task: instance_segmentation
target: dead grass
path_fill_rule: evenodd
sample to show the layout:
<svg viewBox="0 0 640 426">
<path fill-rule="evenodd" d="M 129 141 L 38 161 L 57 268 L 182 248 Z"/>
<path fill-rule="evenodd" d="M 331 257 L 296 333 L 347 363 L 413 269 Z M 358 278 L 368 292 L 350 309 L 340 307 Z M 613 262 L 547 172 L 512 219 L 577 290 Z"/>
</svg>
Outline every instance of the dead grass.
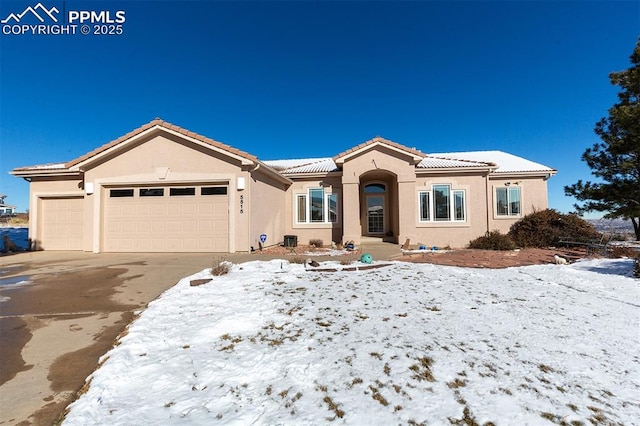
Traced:
<svg viewBox="0 0 640 426">
<path fill-rule="evenodd" d="M 449 417 L 448 419 L 450 424 L 454 425 L 467 426 L 495 426 L 494 422 L 487 422 L 483 424 L 478 423 L 468 406 L 465 406 L 463 410 L 463 415 L 462 419 L 457 419 Z"/>
<path fill-rule="evenodd" d="M 235 349 L 235 345 L 243 341 L 244 340 L 240 337 L 234 337 L 228 334 L 225 334 L 220 337 L 220 339 L 230 343 L 226 346 L 222 347 L 219 351 L 232 351 Z"/>
<path fill-rule="evenodd" d="M 335 415 L 339 418 L 343 418 L 345 413 L 345 412 L 340 409 L 336 403 L 327 395 L 323 398 L 323 401 L 327 404 L 329 409 L 335 413 Z"/>
<path fill-rule="evenodd" d="M 410 366 L 409 369 L 414 372 L 413 378 L 419 381 L 423 381 L 435 382 L 435 377 L 434 377 L 430 367 L 433 365 L 433 359 L 427 356 L 423 356 L 425 357 L 418 358 L 418 363 Z"/>
<path fill-rule="evenodd" d="M 454 389 L 466 386 L 467 382 L 467 381 L 456 378 L 456 379 L 452 381 L 447 383 L 447 386 L 452 389 Z"/>
<path fill-rule="evenodd" d="M 385 407 L 389 405 L 389 403 L 380 393 L 378 389 L 371 385 L 370 384 L 369 388 L 372 392 L 372 398 L 380 403 L 381 405 L 385 406 Z"/>
<path fill-rule="evenodd" d="M 220 262 L 211 268 L 211 274 L 214 276 L 220 276 L 228 274 L 230 272 L 232 265 L 233 264 L 227 261 L 224 261 Z"/>
<path fill-rule="evenodd" d="M 544 364 L 539 364 L 538 367 L 543 373 L 551 373 L 556 371 L 551 367 Z"/>
</svg>

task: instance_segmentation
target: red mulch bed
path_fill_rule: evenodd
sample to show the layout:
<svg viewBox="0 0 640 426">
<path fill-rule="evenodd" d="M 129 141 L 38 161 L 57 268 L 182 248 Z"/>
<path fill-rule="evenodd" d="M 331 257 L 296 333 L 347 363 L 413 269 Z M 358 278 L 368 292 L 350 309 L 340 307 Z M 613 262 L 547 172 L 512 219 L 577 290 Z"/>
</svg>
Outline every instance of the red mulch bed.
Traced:
<svg viewBox="0 0 640 426">
<path fill-rule="evenodd" d="M 448 251 L 427 251 L 423 253 L 411 253 L 396 257 L 390 260 L 395 260 L 419 263 L 430 263 L 442 265 L 481 268 L 504 268 L 508 267 L 555 263 L 553 257 L 555 253 L 568 258 L 572 261 L 586 257 L 585 251 L 564 248 L 550 249 L 527 248 L 515 251 L 502 251 L 467 249 L 456 249 Z M 287 256 L 308 256 L 307 252 L 314 250 L 311 246 L 300 245 L 294 248 L 289 248 L 281 246 L 273 246 L 264 249 L 261 253 Z M 360 254 L 362 250 L 356 250 L 345 255 L 353 255 L 355 260 Z M 318 248 L 316 252 L 324 251 Z M 339 255 L 336 260 L 340 259 Z"/>
<path fill-rule="evenodd" d="M 430 263 L 442 265 L 482 268 L 503 268 L 519 266 L 554 263 L 554 253 L 568 258 L 573 261 L 585 257 L 585 252 L 563 249 L 546 249 L 528 248 L 515 251 L 498 251 L 486 250 L 466 249 L 438 252 L 412 253 L 398 258 L 397 260 L 419 263 Z"/>
</svg>

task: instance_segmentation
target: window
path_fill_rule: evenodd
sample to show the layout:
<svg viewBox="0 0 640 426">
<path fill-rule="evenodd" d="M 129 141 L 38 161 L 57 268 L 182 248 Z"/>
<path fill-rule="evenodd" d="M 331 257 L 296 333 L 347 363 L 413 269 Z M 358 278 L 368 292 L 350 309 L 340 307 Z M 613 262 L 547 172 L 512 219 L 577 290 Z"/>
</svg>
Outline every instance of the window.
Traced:
<svg viewBox="0 0 640 426">
<path fill-rule="evenodd" d="M 496 187 L 496 212 L 498 216 L 521 216 L 521 187 L 513 187 Z"/>
<path fill-rule="evenodd" d="M 139 196 L 142 197 L 160 197 L 164 196 L 164 188 L 141 188 L 139 191 Z"/>
<path fill-rule="evenodd" d="M 175 188 L 170 188 L 170 196 L 191 196 L 195 195 L 195 188 L 193 187 L 173 187 Z"/>
<path fill-rule="evenodd" d="M 374 184 L 369 184 L 365 186 L 364 191 L 366 193 L 383 193 L 386 191 L 386 187 L 384 184 L 376 183 L 372 183 Z"/>
<path fill-rule="evenodd" d="M 110 192 L 110 197 L 113 198 L 133 197 L 134 195 L 134 190 L 132 189 L 111 189 Z"/>
<path fill-rule="evenodd" d="M 324 189 L 320 188 L 320 189 L 309 189 L 310 207 L 310 214 L 311 222 L 324 222 L 325 215 L 324 214 Z"/>
<path fill-rule="evenodd" d="M 452 190 L 450 185 L 433 185 L 431 191 L 421 191 L 418 193 L 419 203 L 419 222 L 442 221 L 466 221 L 466 194 L 464 190 Z"/>
<path fill-rule="evenodd" d="M 323 188 L 310 188 L 307 194 L 296 194 L 295 199 L 296 206 L 295 209 L 297 223 L 330 223 L 337 222 L 338 211 L 337 202 L 337 194 L 327 194 Z"/>
<path fill-rule="evenodd" d="M 454 220 L 459 221 L 464 221 L 466 217 L 465 212 L 465 192 L 461 190 L 453 190 L 454 198 Z"/>
<path fill-rule="evenodd" d="M 329 222 L 333 223 L 337 222 L 337 194 L 329 194 L 327 195 L 328 205 L 328 210 Z"/>
<path fill-rule="evenodd" d="M 202 187 L 201 190 L 201 195 L 205 196 L 206 195 L 226 195 L 227 193 L 227 187 L 225 186 L 215 186 L 211 187 Z"/>
<path fill-rule="evenodd" d="M 307 221 L 306 210 L 307 212 L 307 204 L 306 202 L 307 198 L 306 194 L 300 194 L 296 196 L 297 214 L 297 222 L 300 223 L 306 223 Z"/>
<path fill-rule="evenodd" d="M 420 217 L 420 221 L 430 221 L 430 193 L 425 191 L 426 192 L 420 192 L 419 195 Z"/>
<path fill-rule="evenodd" d="M 437 221 L 448 221 L 451 219 L 450 204 L 450 185 L 433 185 L 434 203 L 434 219 Z"/>
</svg>

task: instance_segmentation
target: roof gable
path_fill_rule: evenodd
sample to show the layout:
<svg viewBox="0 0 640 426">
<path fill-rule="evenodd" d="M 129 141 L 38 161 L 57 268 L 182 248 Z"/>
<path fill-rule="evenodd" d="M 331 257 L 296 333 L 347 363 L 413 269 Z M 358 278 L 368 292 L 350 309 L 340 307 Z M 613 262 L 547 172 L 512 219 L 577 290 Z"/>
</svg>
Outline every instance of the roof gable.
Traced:
<svg viewBox="0 0 640 426">
<path fill-rule="evenodd" d="M 425 157 L 425 154 L 417 150 L 405 146 L 379 136 L 377 136 L 357 146 L 347 150 L 333 157 L 334 162 L 338 165 L 342 164 L 351 157 L 355 156 L 379 146 L 383 146 L 412 158 L 415 163 L 417 163 Z"/>
<path fill-rule="evenodd" d="M 68 170 L 81 170 L 83 167 L 96 161 L 135 142 L 141 138 L 157 131 L 163 131 L 193 142 L 197 144 L 213 150 L 238 160 L 244 165 L 254 165 L 258 160 L 255 156 L 222 143 L 156 118 L 150 122 L 108 143 L 103 145 L 88 153 L 69 162 L 65 165 Z"/>
</svg>

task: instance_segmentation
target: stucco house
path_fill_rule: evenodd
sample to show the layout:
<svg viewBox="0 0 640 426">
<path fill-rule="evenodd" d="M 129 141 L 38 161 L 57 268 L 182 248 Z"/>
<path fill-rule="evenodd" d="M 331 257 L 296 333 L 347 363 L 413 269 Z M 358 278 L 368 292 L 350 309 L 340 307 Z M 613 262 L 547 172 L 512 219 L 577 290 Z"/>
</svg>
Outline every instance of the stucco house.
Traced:
<svg viewBox="0 0 640 426">
<path fill-rule="evenodd" d="M 16 211 L 16 207 L 11 205 L 0 203 L 0 216 L 14 216 Z"/>
<path fill-rule="evenodd" d="M 16 168 L 11 173 L 30 182 L 30 236 L 37 249 L 100 252 L 246 252 L 256 247 L 262 234 L 267 235 L 266 246 L 281 243 L 285 236 L 295 236 L 301 244 L 317 238 L 325 242 L 406 241 L 433 246 L 463 247 L 471 240 L 491 230 L 506 232 L 514 222 L 535 209 L 547 209 L 547 180 L 556 173 L 555 169 L 500 151 L 466 152 L 427 154 L 380 137 L 372 139 L 329 158 L 263 161 L 250 154 L 156 118 L 139 128 L 80 157 L 66 163 Z"/>
</svg>

